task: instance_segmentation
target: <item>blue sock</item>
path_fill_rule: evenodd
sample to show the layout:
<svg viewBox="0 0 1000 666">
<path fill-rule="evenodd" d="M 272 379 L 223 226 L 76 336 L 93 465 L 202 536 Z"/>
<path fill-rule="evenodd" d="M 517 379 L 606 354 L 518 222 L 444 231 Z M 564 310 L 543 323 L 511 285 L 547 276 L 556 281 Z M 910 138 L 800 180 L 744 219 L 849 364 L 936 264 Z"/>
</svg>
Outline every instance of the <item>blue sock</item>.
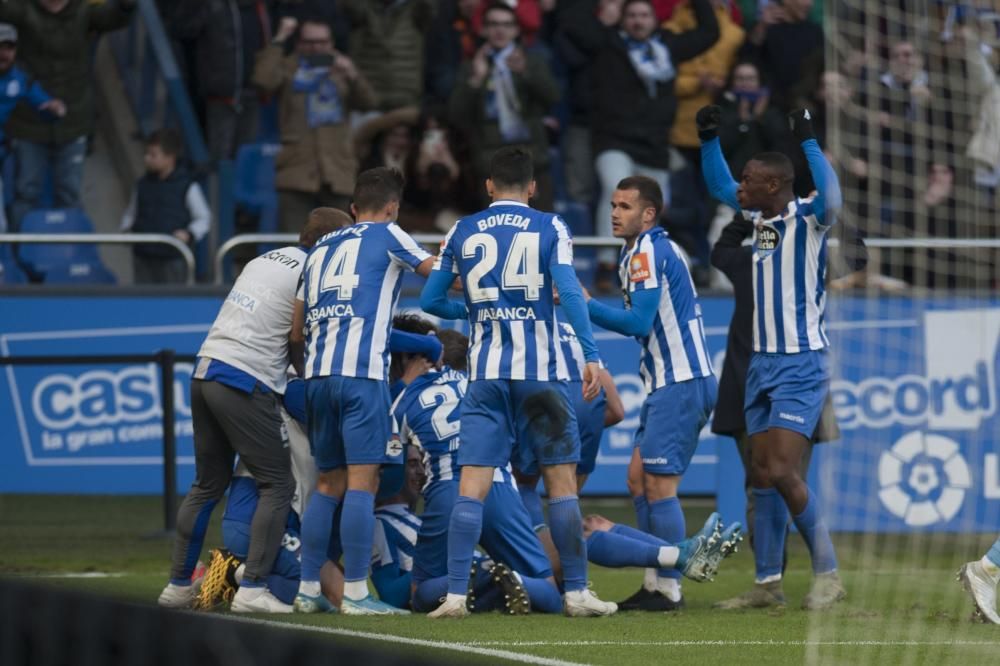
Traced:
<svg viewBox="0 0 1000 666">
<path fill-rule="evenodd" d="M 519 486 L 518 489 L 523 503 L 528 512 L 531 523 L 532 529 L 536 530 L 541 526 L 545 526 L 545 521 L 541 499 L 537 491 L 537 487 Z"/>
<path fill-rule="evenodd" d="M 341 541 L 343 550 L 344 578 L 345 582 L 353 582 L 367 579 L 370 564 L 375 523 L 374 512 L 374 494 L 360 490 L 348 490 L 344 497 L 341 521 Z"/>
<path fill-rule="evenodd" d="M 610 532 L 635 540 L 660 547 L 676 545 L 665 541 L 653 535 L 619 523 L 616 523 L 610 530 Z"/>
<path fill-rule="evenodd" d="M 1000 567 L 1000 538 L 994 543 L 989 550 L 986 555 L 990 562 L 999 567 Z"/>
<path fill-rule="evenodd" d="M 648 543 L 639 541 L 617 533 L 606 531 L 595 531 L 587 538 L 587 549 L 589 561 L 602 566 L 613 568 L 630 567 L 659 567 L 658 561 L 659 547 Z"/>
<path fill-rule="evenodd" d="M 655 536 L 671 544 L 678 543 L 684 539 L 686 531 L 686 527 L 684 515 L 678 497 L 670 497 L 649 503 L 650 519 L 650 532 Z M 658 576 L 677 579 L 681 577 L 681 572 L 672 568 L 666 569 L 661 567 L 658 571 Z"/>
<path fill-rule="evenodd" d="M 419 583 L 413 593 L 411 602 L 413 610 L 417 612 L 426 613 L 434 610 L 440 605 L 441 599 L 446 596 L 448 584 L 447 576 L 442 576 L 435 578 L 423 581 Z"/>
<path fill-rule="evenodd" d="M 536 611 L 547 613 L 561 613 L 563 609 L 562 599 L 557 587 L 545 579 L 527 577 L 522 575 L 521 579 L 530 599 L 532 609 Z"/>
<path fill-rule="evenodd" d="M 303 513 L 301 524 L 301 579 L 310 582 L 320 582 L 320 569 L 328 558 L 328 549 L 332 534 L 334 517 L 340 502 L 337 498 L 314 491 L 311 496 Z"/>
<path fill-rule="evenodd" d="M 753 545 L 755 561 L 756 577 L 758 581 L 781 574 L 786 530 L 789 513 L 784 500 L 775 488 L 753 488 L 754 502 L 754 536 Z"/>
<path fill-rule="evenodd" d="M 648 533 L 650 531 L 649 516 L 649 506 L 644 495 L 640 495 L 632 498 L 636 516 L 636 528 L 641 531 Z"/>
<path fill-rule="evenodd" d="M 468 584 L 474 549 L 481 535 L 482 525 L 483 503 L 476 499 L 463 496 L 459 496 L 454 504 L 450 519 L 448 535 L 448 593 L 464 595 L 468 594 Z"/>
<path fill-rule="evenodd" d="M 837 569 L 837 562 L 833 545 L 828 530 L 819 513 L 814 495 L 810 489 L 804 510 L 799 514 L 793 517 L 794 523 L 805 541 L 811 555 L 814 574 L 818 574 L 831 572 Z"/>
<path fill-rule="evenodd" d="M 566 592 L 586 589 L 587 581 L 587 555 L 586 544 L 582 535 L 582 518 L 579 506 L 579 501 L 576 494 L 557 498 L 551 498 L 549 502 L 550 527 L 552 539 L 559 554 L 563 570 L 563 582 Z"/>
</svg>

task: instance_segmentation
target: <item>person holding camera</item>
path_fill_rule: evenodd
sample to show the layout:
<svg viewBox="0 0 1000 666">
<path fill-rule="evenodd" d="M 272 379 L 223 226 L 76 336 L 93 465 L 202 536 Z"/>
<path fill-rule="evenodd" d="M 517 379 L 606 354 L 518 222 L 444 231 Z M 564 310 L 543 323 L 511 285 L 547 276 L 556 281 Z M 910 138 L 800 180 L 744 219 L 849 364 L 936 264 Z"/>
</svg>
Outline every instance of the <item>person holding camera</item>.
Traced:
<svg viewBox="0 0 1000 666">
<path fill-rule="evenodd" d="M 311 210 L 320 207 L 333 207 L 348 211 L 359 161 L 351 143 L 350 111 L 375 109 L 377 102 L 376 93 L 351 60 L 335 49 L 331 29 L 326 23 L 306 19 L 301 24 L 292 17 L 282 18 L 272 43 L 257 54 L 253 80 L 265 92 L 277 94 L 279 99 L 279 124 L 282 147 L 276 158 L 276 186 L 279 198 L 279 224 L 281 232 L 293 232 L 301 226 Z M 297 33 L 297 39 L 293 52 L 285 56 L 284 49 L 286 41 Z"/>
</svg>

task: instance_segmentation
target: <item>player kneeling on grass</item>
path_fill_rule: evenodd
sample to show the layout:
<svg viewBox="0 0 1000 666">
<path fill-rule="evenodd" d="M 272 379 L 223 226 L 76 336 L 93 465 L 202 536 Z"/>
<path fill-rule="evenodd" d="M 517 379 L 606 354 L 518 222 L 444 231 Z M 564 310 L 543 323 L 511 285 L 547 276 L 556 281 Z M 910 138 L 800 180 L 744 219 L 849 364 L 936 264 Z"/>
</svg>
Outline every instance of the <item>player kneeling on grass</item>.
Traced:
<svg viewBox="0 0 1000 666">
<path fill-rule="evenodd" d="M 459 495 L 459 470 L 457 463 L 461 408 L 467 382 L 465 373 L 468 338 L 456 332 L 444 330 L 438 333 L 444 347 L 443 366 L 435 369 L 422 358 L 410 355 L 394 355 L 394 364 L 402 367 L 401 382 L 407 386 L 395 399 L 393 415 L 399 424 L 401 439 L 423 449 L 427 482 L 423 490 L 424 506 L 413 564 L 412 585 L 412 609 L 419 612 L 428 612 L 437 607 L 448 592 L 448 528 L 453 508 Z M 508 465 L 505 469 L 495 468 L 493 484 L 483 504 L 483 527 L 479 542 L 493 559 L 473 558 L 465 610 L 483 611 L 501 608 L 513 614 L 527 613 L 531 610 L 556 613 L 562 610 L 562 602 L 547 558 L 531 527 L 528 515 L 521 502 Z M 397 318 L 393 325 L 398 328 L 421 323 Z"/>
<path fill-rule="evenodd" d="M 793 194 L 794 169 L 788 157 L 779 153 L 759 153 L 745 165 L 739 185 L 732 178 L 717 136 L 722 111 L 717 105 L 700 108 L 695 118 L 701 142 L 703 173 L 710 193 L 718 200 L 740 210 L 754 224 L 753 249 L 754 309 L 753 353 L 747 372 L 745 418 L 752 449 L 751 481 L 755 500 L 754 550 L 756 567 L 756 587 L 727 608 L 765 607 L 785 604 L 781 585 L 785 530 L 790 513 L 811 554 L 814 576 L 813 586 L 801 604 L 806 609 L 824 609 L 847 596 L 838 574 L 834 548 L 814 494 L 799 473 L 802 457 L 816 428 L 829 387 L 828 341 L 824 326 L 827 233 L 842 202 L 839 182 L 814 136 L 809 111 L 797 110 L 789 114 L 790 128 L 806 156 L 816 189 L 815 197 L 798 198 Z"/>
<path fill-rule="evenodd" d="M 286 428 L 296 488 L 280 548 L 266 583 L 272 594 L 284 604 L 292 605 L 300 580 L 300 516 L 315 484 L 316 473 L 309 449 L 308 438 L 304 430 L 305 416 L 304 381 L 289 380 L 283 400 L 282 418 Z M 258 485 L 241 460 L 237 465 L 229 491 L 225 514 L 222 522 L 223 548 L 212 550 L 211 560 L 193 608 L 204 610 L 213 610 L 232 600 L 243 578 L 250 540 L 250 524 L 259 499 Z M 321 572 L 323 594 L 339 608 L 343 587 L 343 575 L 333 562 L 327 562 Z M 231 609 L 239 613 L 242 609 L 236 606 Z"/>
</svg>

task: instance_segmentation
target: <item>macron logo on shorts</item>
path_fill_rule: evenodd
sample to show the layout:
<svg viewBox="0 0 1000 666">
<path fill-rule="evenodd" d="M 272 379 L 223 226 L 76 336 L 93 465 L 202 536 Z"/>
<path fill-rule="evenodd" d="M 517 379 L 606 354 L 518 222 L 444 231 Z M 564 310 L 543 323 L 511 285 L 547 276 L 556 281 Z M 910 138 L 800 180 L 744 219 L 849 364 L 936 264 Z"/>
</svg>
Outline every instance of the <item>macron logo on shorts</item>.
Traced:
<svg viewBox="0 0 1000 666">
<path fill-rule="evenodd" d="M 778 417 L 787 420 L 800 424 L 805 424 L 805 419 L 800 416 L 783 412 L 779 412 Z"/>
<path fill-rule="evenodd" d="M 658 458 L 643 458 L 642 461 L 643 464 L 656 465 L 663 465 L 668 464 L 667 458 L 660 457 Z"/>
</svg>

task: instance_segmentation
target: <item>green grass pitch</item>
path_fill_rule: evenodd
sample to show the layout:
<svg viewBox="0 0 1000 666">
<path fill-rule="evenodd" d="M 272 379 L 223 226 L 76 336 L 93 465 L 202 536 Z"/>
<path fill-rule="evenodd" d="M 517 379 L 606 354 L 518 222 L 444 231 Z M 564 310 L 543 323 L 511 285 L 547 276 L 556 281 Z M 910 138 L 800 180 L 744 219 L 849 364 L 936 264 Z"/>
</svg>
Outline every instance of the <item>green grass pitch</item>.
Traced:
<svg viewBox="0 0 1000 666">
<path fill-rule="evenodd" d="M 849 597 L 841 606 L 823 613 L 807 613 L 797 608 L 809 585 L 808 556 L 797 535 L 791 536 L 790 561 L 785 587 L 790 606 L 780 611 L 724 612 L 711 610 L 711 603 L 744 590 L 752 581 L 753 563 L 747 548 L 725 562 L 715 583 L 685 583 L 686 611 L 668 614 L 623 613 L 611 618 L 575 619 L 553 616 L 506 617 L 499 614 L 478 615 L 461 621 L 431 621 L 424 617 L 370 618 L 279 616 L 260 618 L 322 633 L 333 641 L 352 641 L 371 645 L 372 635 L 380 636 L 379 646 L 458 663 L 512 663 L 511 656 L 527 663 L 625 665 L 638 664 L 851 664 L 962 665 L 1000 663 L 1000 627 L 969 623 L 971 606 L 953 577 L 962 562 L 980 557 L 996 535 L 834 535 Z M 47 584 L 71 586 L 98 594 L 154 604 L 169 569 L 170 540 L 157 532 L 163 517 L 158 497 L 22 496 L 0 495 L 0 575 L 35 578 Z M 639 586 L 641 571 L 591 568 L 593 587 L 604 599 L 623 599 Z M 585 500 L 584 511 L 601 513 L 616 521 L 632 522 L 628 500 Z M 700 525 L 713 505 L 705 500 L 686 500 L 688 526 Z M 216 511 L 207 546 L 218 545 L 220 509 Z M 77 577 L 80 573 L 115 574 L 111 577 Z"/>
</svg>

